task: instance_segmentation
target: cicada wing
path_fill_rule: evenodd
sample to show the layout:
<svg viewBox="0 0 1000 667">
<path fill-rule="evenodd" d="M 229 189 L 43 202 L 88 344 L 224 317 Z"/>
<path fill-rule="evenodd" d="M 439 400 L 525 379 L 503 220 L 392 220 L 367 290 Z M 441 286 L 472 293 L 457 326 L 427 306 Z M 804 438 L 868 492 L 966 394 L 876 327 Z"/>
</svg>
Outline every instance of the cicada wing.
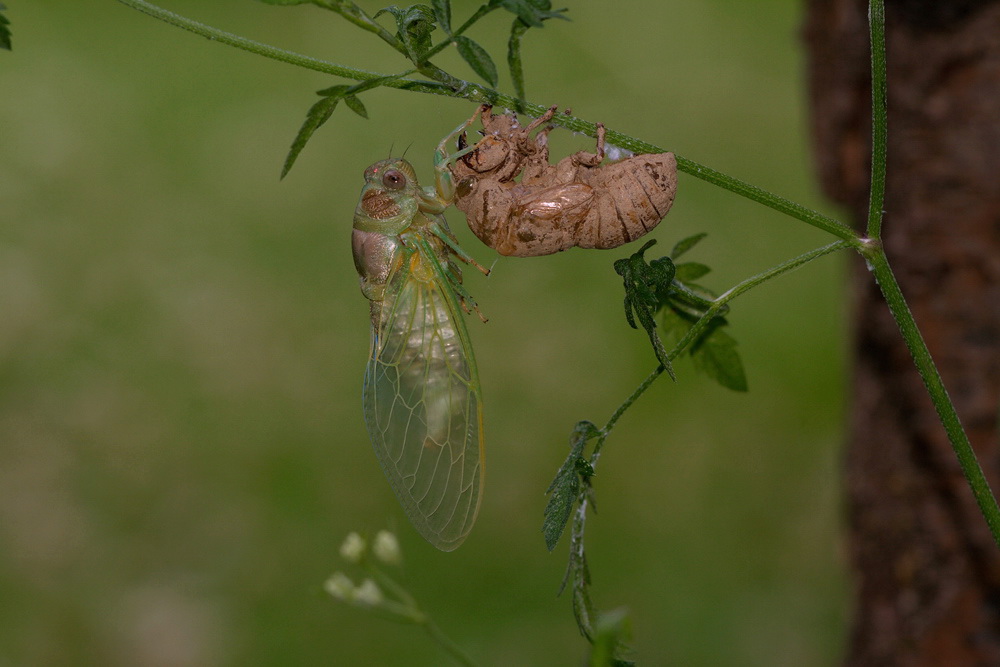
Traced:
<svg viewBox="0 0 1000 667">
<path fill-rule="evenodd" d="M 372 353 L 367 366 L 363 396 L 366 423 L 377 458 L 409 519 L 425 539 L 441 550 L 451 551 L 461 545 L 474 524 L 481 501 L 483 474 L 482 406 L 475 363 L 454 298 L 442 291 L 452 288 L 437 281 L 422 281 L 411 275 L 394 297 L 383 301 L 380 331 L 373 328 Z"/>
<path fill-rule="evenodd" d="M 588 185 L 580 183 L 571 183 L 552 186 L 533 192 L 529 195 L 518 200 L 515 211 L 517 215 L 531 218 L 543 222 L 548 222 L 561 218 L 581 217 L 585 215 L 595 196 L 593 189 Z"/>
</svg>

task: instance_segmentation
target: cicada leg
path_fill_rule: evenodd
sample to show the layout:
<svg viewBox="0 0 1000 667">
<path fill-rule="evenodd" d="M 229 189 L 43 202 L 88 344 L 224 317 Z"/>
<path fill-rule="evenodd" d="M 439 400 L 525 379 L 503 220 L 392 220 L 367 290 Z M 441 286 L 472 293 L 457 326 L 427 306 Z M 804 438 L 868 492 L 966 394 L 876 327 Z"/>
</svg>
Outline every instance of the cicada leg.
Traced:
<svg viewBox="0 0 1000 667">
<path fill-rule="evenodd" d="M 605 156 L 605 140 L 606 130 L 603 123 L 596 123 L 596 132 L 597 136 L 596 153 L 589 153 L 581 151 L 572 156 L 574 163 L 589 167 L 595 167 L 601 164 Z"/>
<path fill-rule="evenodd" d="M 550 121 L 554 117 L 558 107 L 557 105 L 553 105 L 542 115 L 532 121 L 529 125 L 524 128 L 525 133 L 529 133 L 538 127 Z"/>
<path fill-rule="evenodd" d="M 454 256 L 478 270 L 486 276 L 490 276 L 490 270 L 480 264 L 460 246 L 457 239 L 446 226 L 438 224 L 432 224 L 429 228 L 435 236 L 442 240 Z"/>
<path fill-rule="evenodd" d="M 450 257 L 454 256 L 482 271 L 485 275 L 489 275 L 489 270 L 478 263 L 461 248 L 448 229 L 434 223 L 429 228 L 435 235 L 444 242 L 450 251 L 447 261 L 440 261 L 428 244 L 427 240 L 419 237 L 412 237 L 412 242 L 422 247 L 426 255 L 437 267 L 439 273 L 445 277 L 463 309 L 467 313 L 474 311 L 485 324 L 488 320 L 478 308 L 478 304 L 462 283 L 461 269 L 450 261 Z"/>
<path fill-rule="evenodd" d="M 450 204 L 454 200 L 455 192 L 455 186 L 453 178 L 448 166 L 453 161 L 475 150 L 475 146 L 468 146 L 452 154 L 448 154 L 448 144 L 455 137 L 460 135 L 480 117 L 485 105 L 480 105 L 469 119 L 443 138 L 439 144 L 434 154 L 435 188 L 438 199 L 446 204 Z"/>
</svg>

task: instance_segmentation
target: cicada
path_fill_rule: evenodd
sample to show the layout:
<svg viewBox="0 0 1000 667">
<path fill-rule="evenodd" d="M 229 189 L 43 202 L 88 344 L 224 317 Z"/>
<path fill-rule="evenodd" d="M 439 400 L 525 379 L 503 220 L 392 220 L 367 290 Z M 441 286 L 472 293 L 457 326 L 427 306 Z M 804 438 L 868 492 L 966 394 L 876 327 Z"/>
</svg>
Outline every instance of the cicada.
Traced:
<svg viewBox="0 0 1000 667">
<path fill-rule="evenodd" d="M 468 122 L 443 140 L 435 155 L 435 186 L 420 187 L 411 164 L 403 159 L 385 159 L 369 166 L 354 218 L 352 238 L 353 254 L 363 294 L 371 303 L 371 348 L 364 379 L 363 404 L 366 424 L 377 459 L 409 519 L 424 538 L 442 551 L 454 550 L 466 539 L 476 519 L 482 496 L 484 465 L 483 407 L 479 377 L 462 310 L 479 309 L 463 285 L 457 259 L 489 273 L 461 249 L 442 215 L 453 198 L 453 182 L 445 164 L 445 142 L 465 128 Z"/>
<path fill-rule="evenodd" d="M 490 106 L 484 105 L 476 112 L 482 114 L 483 137 L 469 153 L 450 166 L 457 183 L 456 206 L 466 214 L 470 228 L 483 242 L 503 255 L 524 257 L 546 255 L 574 247 L 610 249 L 636 239 L 652 230 L 669 211 L 677 191 L 676 160 L 672 153 L 636 155 L 605 165 L 605 128 L 598 123 L 596 153 L 579 152 L 550 165 L 547 138 L 551 126 L 540 129 L 533 138 L 530 133 L 551 120 L 557 109 L 553 107 L 522 129 L 513 114 L 492 115 Z M 464 149 L 462 134 L 459 147 Z"/>
</svg>

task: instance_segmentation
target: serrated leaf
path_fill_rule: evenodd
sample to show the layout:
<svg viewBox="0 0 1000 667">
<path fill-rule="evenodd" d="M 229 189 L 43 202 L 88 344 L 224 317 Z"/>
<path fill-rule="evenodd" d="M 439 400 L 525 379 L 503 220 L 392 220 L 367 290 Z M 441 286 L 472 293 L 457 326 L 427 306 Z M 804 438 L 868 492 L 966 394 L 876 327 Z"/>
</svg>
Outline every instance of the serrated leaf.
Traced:
<svg viewBox="0 0 1000 667">
<path fill-rule="evenodd" d="M 343 99 L 346 106 L 363 118 L 368 119 L 367 109 L 356 95 L 351 94 L 349 95 L 345 95 Z"/>
<path fill-rule="evenodd" d="M 692 322 L 672 307 L 666 307 L 661 311 L 659 332 L 661 339 L 666 347 L 672 350 L 681 340 L 692 326 Z"/>
<path fill-rule="evenodd" d="M 338 84 L 321 90 L 316 93 L 324 98 L 313 105 L 307 113 L 306 119 L 300 128 L 286 158 L 281 174 L 281 179 L 287 175 L 299 154 L 312 136 L 331 116 L 340 100 L 344 100 L 345 104 L 353 111 L 364 118 L 368 119 L 367 110 L 356 94 L 384 85 L 388 82 L 400 79 L 399 75 L 372 78 L 353 85 Z"/>
<path fill-rule="evenodd" d="M 748 390 L 747 382 L 743 364 L 737 349 L 737 342 L 721 329 L 722 323 L 711 328 L 709 332 L 699 340 L 691 351 L 691 355 L 695 368 L 725 387 L 734 391 L 744 392 Z"/>
<path fill-rule="evenodd" d="M 686 238 L 680 241 L 676 244 L 671 252 L 670 256 L 672 259 L 676 259 L 687 252 L 708 235 L 704 232 Z"/>
<path fill-rule="evenodd" d="M 433 9 L 427 5 L 417 4 L 404 8 L 400 8 L 394 5 L 379 10 L 373 18 L 377 18 L 385 13 L 389 13 L 395 18 L 397 26 L 397 37 L 403 44 L 411 61 L 418 65 L 423 64 L 423 56 L 432 47 L 430 33 L 436 28 L 434 21 L 435 14 Z"/>
<path fill-rule="evenodd" d="M 477 43 L 464 35 L 456 35 L 454 39 L 460 56 L 467 62 L 476 74 L 495 87 L 498 82 L 497 70 L 495 65 L 486 50 Z"/>
<path fill-rule="evenodd" d="M 702 277 L 711 271 L 710 267 L 704 264 L 692 262 L 687 262 L 676 265 L 676 270 L 675 279 L 684 283 L 689 283 Z"/>
<path fill-rule="evenodd" d="M 580 488 L 580 478 L 578 462 L 581 461 L 586 442 L 599 434 L 598 429 L 590 422 L 584 421 L 577 424 L 571 437 L 570 452 L 546 491 L 551 496 L 543 512 L 544 517 L 542 530 L 548 550 L 552 551 L 558 542 L 572 513 Z"/>
<path fill-rule="evenodd" d="M 317 129 L 327 122 L 341 99 L 342 95 L 329 95 L 315 103 L 310 109 L 291 146 L 282 169 L 281 178 L 285 177 L 290 170 L 300 153 Z M 338 87 L 333 88 L 347 88 L 346 86 Z"/>
<path fill-rule="evenodd" d="M 516 97 L 519 104 L 526 99 L 524 80 L 523 67 L 521 57 L 521 40 L 529 26 L 519 19 L 515 19 L 512 24 L 508 45 L 507 61 Z"/>
<path fill-rule="evenodd" d="M 637 252 L 626 258 L 614 261 L 614 270 L 622 277 L 625 291 L 624 304 L 626 318 L 630 326 L 637 328 L 636 320 L 647 333 L 657 359 L 671 378 L 676 379 L 673 372 L 667 352 L 657 332 L 654 314 L 662 305 L 662 295 L 668 294 L 675 272 L 674 264 L 669 257 L 662 257 L 647 263 L 644 257 L 644 252 L 657 242 L 653 239 L 646 242 Z"/>
<path fill-rule="evenodd" d="M 446 34 L 451 35 L 451 15 L 450 0 L 432 0 L 432 6 L 437 22 Z"/>
</svg>

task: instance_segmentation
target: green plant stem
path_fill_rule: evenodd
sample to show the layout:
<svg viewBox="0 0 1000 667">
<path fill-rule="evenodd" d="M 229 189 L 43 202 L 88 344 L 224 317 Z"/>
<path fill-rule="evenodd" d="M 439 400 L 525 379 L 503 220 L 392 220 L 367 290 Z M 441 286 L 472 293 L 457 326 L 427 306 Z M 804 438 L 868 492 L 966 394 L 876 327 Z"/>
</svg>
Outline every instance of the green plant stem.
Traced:
<svg viewBox="0 0 1000 667">
<path fill-rule="evenodd" d="M 985 477 L 940 376 L 891 269 L 881 241 L 881 227 L 884 207 L 887 152 L 887 88 L 884 23 L 885 19 L 884 0 L 870 0 L 869 11 L 871 50 L 872 96 L 872 156 L 870 202 L 866 230 L 868 235 L 859 251 L 864 257 L 886 301 L 936 410 L 966 479 L 996 543 L 1000 546 L 1000 507 Z"/>
<path fill-rule="evenodd" d="M 892 271 L 885 255 L 877 245 L 878 250 L 867 255 L 868 264 L 878 284 L 905 341 L 917 369 L 928 392 L 973 494 L 996 542 L 1000 547 L 1000 509 L 982 470 L 945 387 Z"/>
<path fill-rule="evenodd" d="M 318 5 L 336 13 L 348 21 L 366 31 L 371 32 L 377 36 L 392 48 L 401 54 L 406 55 L 406 49 L 395 36 L 370 17 L 362 10 L 352 3 L 351 4 L 354 11 L 350 11 L 339 3 L 335 2 L 324 2 Z"/>
<path fill-rule="evenodd" d="M 467 654 L 434 623 L 426 616 L 422 626 L 434 642 L 451 655 L 457 662 L 468 667 L 476 667 L 477 663 Z"/>
<path fill-rule="evenodd" d="M 872 95 L 872 153 L 869 215 L 866 230 L 867 236 L 874 239 L 880 238 L 884 204 L 887 146 L 887 94 L 884 16 L 884 0 L 871 0 L 869 8 L 871 51 Z"/>
</svg>

